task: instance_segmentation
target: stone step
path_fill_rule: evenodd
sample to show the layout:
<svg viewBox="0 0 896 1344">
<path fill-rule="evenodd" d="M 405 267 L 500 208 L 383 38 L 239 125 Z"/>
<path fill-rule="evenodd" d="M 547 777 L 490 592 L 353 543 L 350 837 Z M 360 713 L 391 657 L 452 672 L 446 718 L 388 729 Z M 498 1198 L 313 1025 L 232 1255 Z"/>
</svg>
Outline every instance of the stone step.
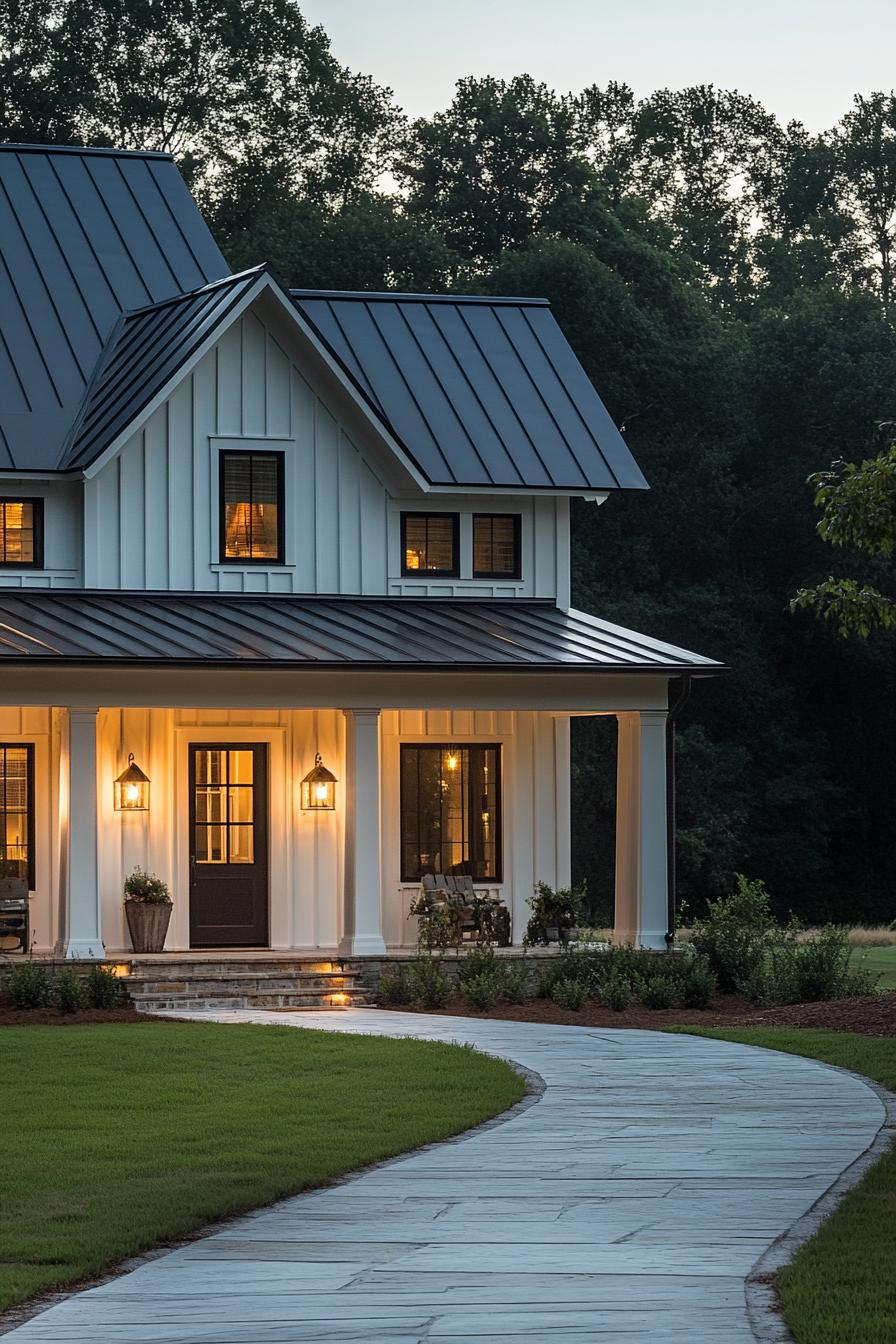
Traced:
<svg viewBox="0 0 896 1344">
<path fill-rule="evenodd" d="M 135 1005 L 142 1012 L 181 1010 L 212 1010 L 224 1008 L 259 1009 L 283 1008 L 302 1009 L 328 1009 L 366 1006 L 369 1002 L 367 995 L 360 991 L 337 991 L 340 1002 L 334 1002 L 335 993 L 308 990 L 301 992 L 263 993 L 244 993 L 196 995 L 190 992 L 142 994 L 134 999 Z"/>
<path fill-rule="evenodd" d="M 327 960 L 313 961 L 280 960 L 272 961 L 193 961 L 172 959 L 163 961 L 134 961 L 130 963 L 130 978 L 175 978 L 180 979 L 207 978 L 211 976 L 234 976 L 243 974 L 266 975 L 301 974 L 328 975 L 338 976 L 356 974 L 352 968 L 340 969 L 339 965 Z"/>
<path fill-rule="evenodd" d="M 153 994 L 189 994 L 196 997 L 239 995 L 264 995 L 288 993 L 311 993 L 320 995 L 337 992 L 353 992 L 357 987 L 353 979 L 346 977 L 325 978 L 317 976 L 283 976 L 263 978 L 254 976 L 228 977 L 215 977 L 199 979 L 160 978 L 139 980 L 129 979 L 127 983 L 132 999 L 141 999 Z"/>
</svg>

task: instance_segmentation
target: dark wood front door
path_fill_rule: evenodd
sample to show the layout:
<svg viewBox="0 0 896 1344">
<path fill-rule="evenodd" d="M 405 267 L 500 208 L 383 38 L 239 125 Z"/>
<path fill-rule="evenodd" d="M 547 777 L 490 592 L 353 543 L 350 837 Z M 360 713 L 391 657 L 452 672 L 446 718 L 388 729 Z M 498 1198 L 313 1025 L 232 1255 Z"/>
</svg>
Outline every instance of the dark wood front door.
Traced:
<svg viewBox="0 0 896 1344">
<path fill-rule="evenodd" d="M 263 744 L 202 744 L 189 746 L 190 836 L 190 940 L 193 947 L 255 947 L 268 945 L 268 820 L 267 747 Z"/>
</svg>

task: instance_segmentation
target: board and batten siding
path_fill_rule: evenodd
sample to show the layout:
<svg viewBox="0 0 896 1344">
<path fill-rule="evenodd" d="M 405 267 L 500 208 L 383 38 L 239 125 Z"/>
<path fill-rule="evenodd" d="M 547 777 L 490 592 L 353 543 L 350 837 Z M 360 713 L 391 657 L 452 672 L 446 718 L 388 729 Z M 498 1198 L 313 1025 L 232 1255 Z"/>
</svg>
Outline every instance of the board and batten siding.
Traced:
<svg viewBox="0 0 896 1344">
<path fill-rule="evenodd" d="M 0 587 L 70 588 L 82 586 L 82 487 L 79 481 L 48 481 L 4 476 L 0 482 L 0 499 L 42 499 L 44 507 L 44 561 L 42 569 L 0 567 Z"/>
<path fill-rule="evenodd" d="M 110 955 L 129 947 L 122 903 L 123 880 L 136 865 L 158 874 L 170 885 L 174 901 L 168 948 L 189 947 L 188 748 L 194 742 L 265 742 L 270 757 L 270 940 L 273 948 L 333 949 L 341 936 L 345 805 L 345 720 L 338 710 L 114 709 L 101 709 L 98 724 L 99 870 L 103 940 Z M 502 745 L 503 879 L 491 885 L 512 909 L 515 941 L 521 938 L 528 916 L 526 902 L 538 880 L 568 886 L 570 862 L 569 767 L 569 720 L 543 712 L 405 711 L 384 711 L 381 730 L 382 872 L 384 937 L 389 946 L 414 945 L 417 921 L 407 918 L 410 902 L 417 888 L 400 880 L 399 751 L 401 741 L 444 743 L 495 742 Z M 115 813 L 111 785 L 131 751 L 152 780 L 151 806 L 147 813 Z M 318 750 L 338 778 L 336 810 L 321 814 L 300 810 L 300 783 Z M 49 884 L 41 883 L 39 924 L 42 938 L 51 931 Z M 9 729 L 49 732 L 50 723 L 15 720 Z M 39 873 L 50 872 L 49 855 L 39 863 Z M 50 846 L 46 825 L 40 843 Z"/>
<path fill-rule="evenodd" d="M 319 395 L 281 340 L 251 309 L 233 324 L 114 457 L 84 484 L 84 586 L 138 590 L 451 595 L 553 597 L 569 605 L 569 512 L 567 499 L 429 495 L 395 498 L 377 473 L 376 464 L 339 420 L 339 407 Z M 283 451 L 285 459 L 285 564 L 268 566 L 219 563 L 219 453 L 227 448 Z M 461 578 L 452 581 L 401 577 L 400 513 L 413 509 L 458 512 L 461 516 Z M 490 511 L 522 514 L 522 581 L 506 583 L 472 581 L 472 513 Z"/>
</svg>

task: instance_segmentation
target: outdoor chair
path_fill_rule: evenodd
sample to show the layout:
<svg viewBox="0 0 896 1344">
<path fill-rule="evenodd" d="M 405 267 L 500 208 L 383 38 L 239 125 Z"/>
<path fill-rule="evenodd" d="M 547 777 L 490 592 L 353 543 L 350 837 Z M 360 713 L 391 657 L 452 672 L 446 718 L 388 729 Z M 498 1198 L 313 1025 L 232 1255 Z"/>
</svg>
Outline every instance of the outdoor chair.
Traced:
<svg viewBox="0 0 896 1344">
<path fill-rule="evenodd" d="M 30 941 L 30 908 L 28 895 L 0 898 L 0 951 L 5 952 L 19 949 L 24 952 L 28 952 Z"/>
</svg>

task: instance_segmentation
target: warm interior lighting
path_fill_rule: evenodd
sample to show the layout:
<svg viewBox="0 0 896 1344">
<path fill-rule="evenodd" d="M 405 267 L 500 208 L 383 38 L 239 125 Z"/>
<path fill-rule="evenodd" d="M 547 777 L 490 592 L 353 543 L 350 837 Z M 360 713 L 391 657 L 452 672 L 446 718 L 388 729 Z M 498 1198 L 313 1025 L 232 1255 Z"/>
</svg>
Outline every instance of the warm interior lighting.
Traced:
<svg viewBox="0 0 896 1344">
<path fill-rule="evenodd" d="M 303 810 L 333 810 L 335 806 L 335 785 L 337 781 L 334 775 L 323 766 L 321 755 L 316 753 L 314 767 L 303 779 L 301 787 L 301 805 Z"/>
<path fill-rule="evenodd" d="M 134 762 L 134 755 L 130 752 L 126 769 L 114 780 L 114 810 L 145 811 L 149 809 L 149 793 L 150 779 Z"/>
<path fill-rule="evenodd" d="M 456 751 L 450 751 L 447 757 L 446 763 L 448 770 L 455 771 L 458 766 L 458 757 Z"/>
</svg>

